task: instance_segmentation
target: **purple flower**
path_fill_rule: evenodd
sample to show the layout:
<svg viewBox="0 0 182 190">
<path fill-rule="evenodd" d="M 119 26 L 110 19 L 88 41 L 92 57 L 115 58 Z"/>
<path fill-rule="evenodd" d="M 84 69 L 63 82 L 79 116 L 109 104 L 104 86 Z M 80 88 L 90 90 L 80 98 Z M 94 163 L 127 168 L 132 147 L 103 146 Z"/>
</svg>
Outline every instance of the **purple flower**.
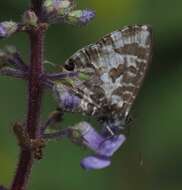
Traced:
<svg viewBox="0 0 182 190">
<path fill-rule="evenodd" d="M 84 168 L 89 170 L 94 169 L 99 169 L 104 168 L 110 165 L 110 158 L 119 148 L 124 142 L 126 139 L 127 138 L 123 135 L 117 135 L 109 137 L 107 136 L 102 136 L 104 135 L 98 133 L 91 125 L 86 122 L 82 122 L 80 123 L 74 127 L 74 130 L 78 130 L 84 140 L 83 143 L 85 146 L 93 151 L 94 151 L 95 155 L 89 156 L 85 158 L 81 161 L 81 166 Z"/>
<path fill-rule="evenodd" d="M 92 20 L 95 16 L 95 11 L 89 10 L 84 10 L 83 9 L 82 14 L 80 18 L 80 22 L 83 24 L 86 24 Z"/>
<path fill-rule="evenodd" d="M 109 159 L 106 157 L 97 155 L 95 156 L 90 156 L 86 157 L 82 160 L 80 164 L 82 168 L 86 170 L 90 170 L 101 169 L 109 166 L 111 163 L 110 159 Z"/>
<path fill-rule="evenodd" d="M 105 140 L 99 145 L 97 152 L 97 154 L 102 155 L 109 157 L 110 157 L 118 150 L 121 145 L 125 142 L 126 138 L 125 136 L 121 134 L 122 135 L 117 135 Z"/>
<path fill-rule="evenodd" d="M 97 152 L 98 148 L 100 145 L 104 140 L 104 139 L 90 124 L 86 122 L 82 122 L 80 123 L 73 128 L 75 128 L 79 131 L 84 139 L 84 145 L 88 148 L 94 151 L 95 152 Z"/>
<path fill-rule="evenodd" d="M 126 139 L 127 138 L 123 135 L 119 135 L 110 137 L 104 136 L 98 133 L 89 123 L 85 122 L 80 122 L 76 127 L 80 132 L 85 140 L 84 143 L 89 149 L 93 150 L 96 154 L 105 156 L 109 157 L 113 155 L 116 150 L 123 144 Z"/>
<path fill-rule="evenodd" d="M 75 106 L 76 108 L 78 104 L 79 106 L 80 100 L 77 96 L 75 96 L 71 95 L 66 92 L 63 94 L 61 95 L 63 96 L 61 96 L 63 104 L 65 108 L 65 109 L 69 110 L 68 109 L 70 110 L 74 108 Z"/>
<path fill-rule="evenodd" d="M 57 85 L 56 83 L 54 90 L 59 103 L 60 108 L 62 108 L 68 111 L 72 111 L 74 109 L 79 106 L 81 101 L 80 98 L 69 92 L 69 90 L 60 83 L 58 83 Z"/>
<path fill-rule="evenodd" d="M 66 17 L 66 22 L 71 23 L 69 24 L 80 25 L 85 25 L 89 23 L 95 16 L 95 12 L 92 10 L 84 9 L 86 10 L 76 10 L 72 11 L 69 13 L 67 19 Z"/>
</svg>

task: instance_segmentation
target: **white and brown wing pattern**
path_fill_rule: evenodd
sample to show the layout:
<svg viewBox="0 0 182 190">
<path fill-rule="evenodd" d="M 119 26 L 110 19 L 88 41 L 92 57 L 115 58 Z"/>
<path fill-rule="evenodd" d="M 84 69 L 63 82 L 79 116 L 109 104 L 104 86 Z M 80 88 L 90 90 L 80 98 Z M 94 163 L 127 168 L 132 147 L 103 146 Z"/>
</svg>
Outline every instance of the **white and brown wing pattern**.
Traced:
<svg viewBox="0 0 182 190">
<path fill-rule="evenodd" d="M 87 80 L 82 80 L 78 77 L 73 80 L 73 86 L 69 89 L 72 93 L 80 98 L 81 102 L 78 108 L 74 110 L 99 117 L 109 117 L 126 118 L 135 99 L 138 91 L 141 85 L 150 61 L 152 45 L 152 37 L 151 28 L 146 25 L 125 26 L 123 29 L 115 31 L 101 38 L 96 44 L 92 44 L 78 51 L 66 61 L 65 68 L 69 71 L 75 71 L 87 75 Z"/>
</svg>

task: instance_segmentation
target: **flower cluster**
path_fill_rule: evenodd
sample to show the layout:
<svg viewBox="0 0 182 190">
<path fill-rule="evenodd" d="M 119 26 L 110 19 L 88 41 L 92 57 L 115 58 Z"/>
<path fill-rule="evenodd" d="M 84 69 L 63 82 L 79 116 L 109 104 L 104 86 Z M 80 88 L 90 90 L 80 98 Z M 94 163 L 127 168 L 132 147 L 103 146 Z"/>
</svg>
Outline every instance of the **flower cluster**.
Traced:
<svg viewBox="0 0 182 190">
<path fill-rule="evenodd" d="M 83 10 L 74 10 L 74 9 L 76 6 L 74 1 L 72 0 L 45 0 L 43 5 L 44 15 L 44 20 L 47 22 L 51 23 L 62 22 L 71 24 L 76 25 L 84 25 L 90 22 L 95 16 L 95 12 L 91 10 L 87 9 Z"/>
<path fill-rule="evenodd" d="M 88 170 L 99 169 L 105 168 L 111 164 L 111 160 L 110 159 L 114 153 L 114 152 L 118 150 L 121 145 L 123 144 L 126 139 L 127 138 L 123 135 L 116 135 L 112 136 L 108 134 L 98 133 L 89 123 L 85 122 L 82 122 L 72 128 L 74 130 L 78 131 L 83 140 L 83 144 L 88 148 L 94 152 L 94 154 L 90 156 L 86 157 L 81 161 L 81 165 L 84 169 Z M 79 138 L 81 137 L 77 136 L 75 137 Z M 72 138 L 74 138 L 73 135 Z"/>
<path fill-rule="evenodd" d="M 76 7 L 74 0 L 45 0 L 43 3 L 43 9 L 41 21 L 47 24 L 61 23 L 59 22 L 75 25 L 82 26 L 80 25 L 85 25 L 91 21 L 95 16 L 95 12 L 92 10 L 87 9 L 83 10 L 77 10 L 73 9 Z M 0 38 L 5 38 L 9 37 L 13 34 L 19 30 L 20 31 L 28 31 L 32 29 L 33 28 L 38 27 L 38 18 L 34 11 L 30 10 L 27 10 L 23 15 L 20 23 L 18 23 L 11 21 L 5 21 L 0 23 Z"/>
</svg>

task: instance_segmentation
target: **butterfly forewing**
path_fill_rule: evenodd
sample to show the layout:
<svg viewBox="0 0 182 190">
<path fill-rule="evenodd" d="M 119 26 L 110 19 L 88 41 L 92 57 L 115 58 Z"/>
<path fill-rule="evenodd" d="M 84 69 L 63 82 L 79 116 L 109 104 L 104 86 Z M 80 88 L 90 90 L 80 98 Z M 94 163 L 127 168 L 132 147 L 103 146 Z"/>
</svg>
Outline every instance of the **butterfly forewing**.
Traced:
<svg viewBox="0 0 182 190">
<path fill-rule="evenodd" d="M 72 68 L 72 70 L 85 74 L 89 77 L 85 80 L 80 80 L 79 77 L 73 80 L 73 85 L 69 90 L 81 99 L 81 105 L 75 110 L 99 117 L 105 116 L 108 117 L 118 117 L 116 118 L 124 117 L 126 118 L 135 99 L 138 91 L 141 85 L 146 72 L 147 67 L 148 67 L 151 55 L 152 37 L 150 26 L 145 25 L 126 26 L 123 29 L 115 31 L 103 37 L 99 41 L 84 48 L 78 51 L 66 61 L 65 68 Z"/>
</svg>

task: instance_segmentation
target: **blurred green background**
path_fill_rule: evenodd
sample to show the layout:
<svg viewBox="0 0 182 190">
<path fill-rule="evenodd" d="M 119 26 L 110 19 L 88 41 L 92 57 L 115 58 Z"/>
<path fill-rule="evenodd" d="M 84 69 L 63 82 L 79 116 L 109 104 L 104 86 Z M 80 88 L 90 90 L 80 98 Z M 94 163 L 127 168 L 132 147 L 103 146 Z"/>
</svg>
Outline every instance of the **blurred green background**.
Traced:
<svg viewBox="0 0 182 190">
<path fill-rule="evenodd" d="M 100 171 L 87 172 L 82 170 L 79 165 L 79 161 L 85 155 L 89 153 L 85 150 L 76 146 L 67 141 L 60 141 L 50 142 L 45 150 L 45 155 L 44 159 L 36 163 L 33 169 L 32 178 L 29 185 L 29 189 L 34 190 L 38 190 L 42 189 L 47 190 L 53 189 L 68 190 L 82 189 L 93 190 L 155 190 L 181 190 L 182 188 L 182 117 L 182 1 L 176 0 L 114 0 L 110 1 L 102 0 L 79 0 L 77 5 L 81 8 L 91 8 L 96 10 L 97 16 L 95 20 L 90 24 L 83 28 L 74 27 L 66 25 L 55 25 L 50 28 L 46 36 L 45 51 L 46 60 L 61 64 L 68 57 L 78 49 L 86 45 L 95 41 L 105 34 L 126 25 L 140 23 L 152 25 L 154 32 L 154 52 L 153 61 L 145 81 L 133 109 L 134 121 L 134 125 L 126 143 L 113 157 L 113 161 L 111 167 Z M 0 77 L 0 184 L 8 185 L 13 177 L 19 151 L 11 127 L 15 121 L 22 121 L 26 115 L 26 106 L 27 94 L 26 83 L 21 81 L 4 77 Z M 19 20 L 22 13 L 27 7 L 29 0 L 23 0 L 15 1 L 11 0 L 0 1 L 0 20 Z M 26 60 L 28 60 L 28 40 L 26 34 L 19 34 L 7 40 L 0 40 L 0 49 L 6 44 L 12 44 L 16 45 L 23 55 Z M 55 108 L 56 104 L 53 97 L 50 93 L 46 93 L 44 100 L 43 113 L 43 118 Z M 67 122 L 75 119 L 75 115 L 67 118 Z"/>
</svg>

